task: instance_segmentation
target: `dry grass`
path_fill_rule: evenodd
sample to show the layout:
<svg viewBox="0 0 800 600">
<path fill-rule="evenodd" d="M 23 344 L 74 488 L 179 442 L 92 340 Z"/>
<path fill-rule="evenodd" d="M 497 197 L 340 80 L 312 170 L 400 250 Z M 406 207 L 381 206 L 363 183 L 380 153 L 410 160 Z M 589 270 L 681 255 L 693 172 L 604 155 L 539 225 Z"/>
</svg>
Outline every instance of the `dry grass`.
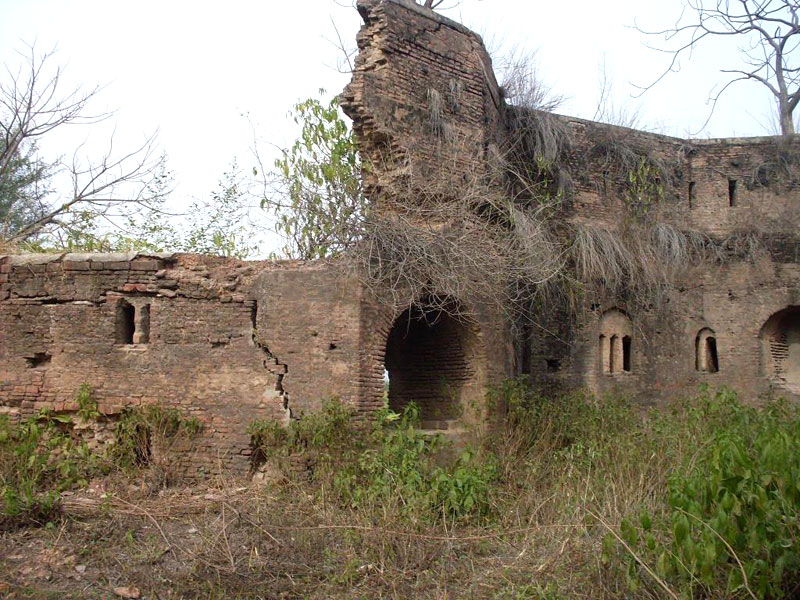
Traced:
<svg viewBox="0 0 800 600">
<path fill-rule="evenodd" d="M 108 598 L 115 587 L 134 586 L 147 598 L 594 598 L 661 598 L 656 583 L 646 581 L 634 595 L 626 586 L 617 566 L 603 563 L 602 544 L 606 531 L 598 520 L 617 528 L 623 515 L 664 511 L 665 482 L 672 466 L 694 451 L 696 432 L 687 426 L 673 434 L 656 428 L 618 399 L 597 401 L 578 396 L 510 411 L 477 446 L 479 455 L 497 466 L 498 476 L 490 491 L 491 510 L 487 515 L 463 518 L 403 511 L 401 496 L 354 507 L 343 502 L 331 482 L 336 470 L 303 483 L 287 478 L 261 484 L 229 480 L 220 472 L 217 488 L 170 488 L 153 497 L 127 486 L 69 496 L 63 501 L 64 518 L 51 526 L 0 533 L 0 590 L 8 597 Z"/>
</svg>

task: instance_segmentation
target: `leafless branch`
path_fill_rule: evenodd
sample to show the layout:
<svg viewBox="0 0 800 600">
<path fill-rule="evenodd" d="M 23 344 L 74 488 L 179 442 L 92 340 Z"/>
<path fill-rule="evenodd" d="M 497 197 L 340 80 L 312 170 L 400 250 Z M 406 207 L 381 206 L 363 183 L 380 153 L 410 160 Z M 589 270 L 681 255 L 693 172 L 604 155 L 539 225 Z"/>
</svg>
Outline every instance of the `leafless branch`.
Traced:
<svg viewBox="0 0 800 600">
<path fill-rule="evenodd" d="M 106 152 L 98 158 L 88 160 L 82 156 L 83 144 L 76 148 L 70 162 L 60 159 L 47 164 L 40 177 L 52 178 L 61 174 L 70 178 L 70 189 L 39 197 L 39 209 L 13 230 L 3 229 L 7 242 L 18 244 L 65 224 L 78 209 L 108 215 L 110 206 L 125 204 L 145 205 L 154 198 L 153 178 L 165 159 L 156 155 L 154 134 L 138 148 L 120 153 L 115 150 L 113 133 Z M 0 183 L 4 189 L 16 174 L 12 171 L 18 167 L 23 152 L 35 147 L 38 140 L 55 130 L 69 125 L 94 124 L 109 118 L 110 113 L 92 114 L 88 112 L 88 105 L 101 89 L 96 87 L 87 91 L 77 88 L 65 90 L 62 82 L 63 70 L 58 66 L 51 68 L 53 51 L 39 55 L 33 45 L 28 45 L 26 52 L 20 53 L 24 65 L 14 72 L 6 66 L 6 81 L 0 81 Z M 13 196 L 3 199 L 5 212 L 23 199 Z M 33 185 L 42 183 L 34 180 Z"/>
<path fill-rule="evenodd" d="M 654 48 L 671 55 L 668 65 L 651 83 L 639 87 L 643 94 L 671 73 L 680 70 L 680 59 L 686 54 L 690 55 L 705 40 L 724 37 L 735 37 L 740 43 L 739 52 L 747 68 L 727 68 L 720 71 L 733 76 L 720 90 L 709 97 L 711 107 L 710 118 L 721 95 L 735 82 L 750 80 L 763 85 L 774 98 L 780 120 L 781 132 L 785 135 L 794 134 L 793 112 L 800 101 L 800 65 L 798 61 L 797 49 L 800 44 L 800 23 L 797 18 L 800 5 L 796 0 L 686 0 L 683 11 L 673 27 L 657 30 L 636 29 L 647 35 L 662 37 L 667 44 L 665 48 Z"/>
</svg>

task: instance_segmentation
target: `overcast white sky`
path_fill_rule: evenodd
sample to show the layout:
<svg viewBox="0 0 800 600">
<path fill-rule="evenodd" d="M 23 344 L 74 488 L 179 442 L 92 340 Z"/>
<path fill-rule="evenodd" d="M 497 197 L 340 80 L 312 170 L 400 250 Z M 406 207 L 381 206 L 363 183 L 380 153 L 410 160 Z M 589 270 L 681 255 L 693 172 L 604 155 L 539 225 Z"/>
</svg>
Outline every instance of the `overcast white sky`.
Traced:
<svg viewBox="0 0 800 600">
<path fill-rule="evenodd" d="M 354 47 L 360 18 L 354 9 L 334 0 L 276 0 L 215 2 L 172 0 L 127 2 L 103 0 L 0 0 L 0 56 L 5 64 L 19 60 L 13 51 L 34 42 L 39 50 L 57 49 L 56 61 L 66 66 L 65 81 L 90 87 L 105 86 L 93 107 L 117 111 L 108 127 L 116 126 L 118 145 L 134 145 L 158 129 L 158 143 L 176 177 L 176 199 L 206 196 L 235 156 L 243 167 L 250 166 L 251 128 L 242 114 L 247 112 L 264 144 L 288 145 L 297 131 L 286 115 L 291 105 L 326 88 L 329 96 L 342 90 L 350 76 L 337 72 L 334 21 L 346 43 Z M 648 83 L 664 67 L 666 57 L 644 47 L 645 36 L 630 27 L 635 23 L 656 28 L 667 25 L 680 13 L 681 0 L 574 0 L 570 2 L 534 2 L 530 0 L 463 0 L 459 6 L 442 12 L 484 35 L 487 44 L 536 50 L 542 80 L 567 99 L 560 113 L 592 118 L 597 102 L 603 63 L 614 86 L 616 104 L 640 109 L 642 126 L 683 137 L 698 130 L 708 114 L 707 97 L 723 60 L 735 54 L 735 44 L 708 46 L 686 61 L 681 72 L 670 77 L 636 101 L 630 83 Z M 728 94 L 699 138 L 771 134 L 771 103 L 756 84 L 740 84 Z M 106 137 L 95 128 L 90 131 L 73 130 L 44 146 L 47 152 L 68 152 L 75 139 L 89 138 L 88 147 Z"/>
</svg>

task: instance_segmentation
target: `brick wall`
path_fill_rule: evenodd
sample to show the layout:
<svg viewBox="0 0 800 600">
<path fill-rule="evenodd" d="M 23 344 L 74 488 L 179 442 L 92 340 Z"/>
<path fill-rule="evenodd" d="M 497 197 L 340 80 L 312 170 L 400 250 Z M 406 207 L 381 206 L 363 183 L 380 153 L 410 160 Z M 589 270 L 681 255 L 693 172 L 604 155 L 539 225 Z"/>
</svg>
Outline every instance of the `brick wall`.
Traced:
<svg viewBox="0 0 800 600">
<path fill-rule="evenodd" d="M 252 421 L 263 419 L 286 420 L 318 409 L 323 401 L 335 397 L 353 407 L 364 419 L 383 406 L 383 372 L 388 339 L 400 315 L 366 293 L 339 264 L 326 262 L 279 261 L 248 262 L 189 254 L 150 256 L 131 254 L 25 255 L 0 257 L 3 280 L 0 304 L 0 411 L 16 421 L 34 416 L 44 409 L 64 413 L 76 412 L 76 394 L 83 383 L 91 387 L 100 412 L 112 424 L 126 406 L 156 404 L 178 408 L 205 425 L 195 448 L 178 450 L 174 460 L 189 474 L 213 473 L 220 469 L 241 474 L 250 470 L 251 441 L 246 429 Z M 463 405 L 480 402 L 489 370 L 486 357 L 492 352 L 496 364 L 504 365 L 502 320 L 489 318 L 467 324 L 451 320 L 435 335 L 434 352 L 424 356 L 428 375 L 420 379 L 441 391 L 441 377 L 449 379 L 450 418 L 463 417 Z M 399 360 L 414 361 L 425 344 L 402 347 Z"/>
<path fill-rule="evenodd" d="M 384 366 L 394 370 L 398 387 L 390 394 L 397 409 L 412 397 L 425 402 L 428 421 L 453 425 L 455 418 L 480 423 L 487 418 L 483 401 L 486 385 L 523 371 L 548 390 L 582 385 L 598 393 L 617 389 L 648 404 L 693 392 L 698 384 L 729 385 L 753 400 L 771 390 L 790 395 L 797 391 L 800 284 L 800 199 L 792 168 L 799 154 L 796 140 L 756 139 L 689 141 L 562 117 L 570 138 L 565 160 L 575 186 L 559 217 L 568 225 L 583 223 L 613 228 L 626 221 L 626 174 L 608 168 L 609 145 L 619 144 L 666 167 L 661 218 L 678 228 L 698 230 L 719 239 L 741 230 L 758 230 L 770 251 L 757 258 L 696 266 L 676 277 L 660 306 L 641 307 L 601 292 L 583 297 L 579 311 L 544 305 L 535 325 L 512 324 L 506 315 L 472 298 L 450 298 L 470 317 L 462 322 L 445 318 L 437 326 L 403 329 L 404 310 L 371 295 L 339 264 L 327 262 L 248 262 L 198 255 L 83 254 L 0 256 L 0 411 L 18 421 L 42 410 L 76 411 L 76 393 L 84 382 L 93 388 L 101 412 L 112 421 L 125 406 L 154 403 L 177 407 L 206 425 L 196 450 L 175 456 L 189 473 L 248 470 L 251 450 L 247 427 L 254 419 L 286 420 L 317 409 L 323 400 L 336 396 L 367 417 L 383 406 Z M 405 0 L 361 0 L 358 5 L 364 20 L 354 78 L 343 97 L 367 165 L 365 187 L 377 206 L 384 195 L 410 191 L 407 180 L 438 176 L 422 167 L 445 154 L 448 177 L 474 176 L 475 156 L 486 157 L 502 132 L 505 107 L 480 38 L 463 27 Z M 719 371 L 697 370 L 697 337 L 702 330 L 716 341 Z M 434 98 L 444 122 L 454 127 L 447 134 L 432 116 Z M 444 147 L 447 136 L 464 142 Z"/>
<path fill-rule="evenodd" d="M 617 388 L 648 403 L 691 392 L 701 383 L 732 385 L 752 398 L 774 386 L 763 367 L 760 330 L 771 314 L 797 304 L 800 249 L 800 197 L 796 171 L 800 149 L 798 139 L 770 138 L 687 140 L 556 115 L 564 127 L 565 141 L 562 163 L 571 176 L 573 188 L 563 203 L 560 218 L 568 225 L 584 224 L 614 229 L 631 220 L 629 169 L 620 167 L 621 154 L 636 162 L 643 157 L 661 170 L 657 176 L 664 195 L 652 209 L 663 223 L 709 235 L 718 241 L 742 232 L 756 232 L 769 252 L 757 260 L 734 260 L 723 266 L 706 262 L 673 280 L 666 302 L 658 307 L 629 306 L 626 299 L 603 295 L 585 298 L 576 315 L 557 306 L 543 308 L 535 326 L 518 325 L 516 349 L 509 353 L 502 326 L 487 326 L 493 319 L 484 315 L 481 326 L 492 333 L 494 344 L 483 341 L 493 378 L 524 371 L 545 388 L 585 386 L 598 393 Z M 451 82 L 463 82 L 467 100 L 459 110 L 449 110 L 445 101 L 444 119 L 455 124 L 485 151 L 508 134 L 503 128 L 515 122 L 505 105 L 480 38 L 459 25 L 403 0 L 361 0 L 358 5 L 365 23 L 358 39 L 360 51 L 352 81 L 344 95 L 344 108 L 353 119 L 360 148 L 371 168 L 365 175 L 374 201 L 389 193 L 401 201 L 414 201 L 401 177 L 411 172 L 420 179 L 441 177 L 441 173 L 414 170 L 414 162 L 445 162 L 458 174 L 458 160 L 452 160 L 431 122 L 430 90 L 445 98 Z M 630 321 L 630 369 L 606 372 L 599 348 L 604 314 L 615 309 L 626 313 Z M 703 327 L 714 331 L 719 358 L 718 373 L 696 370 L 696 338 Z M 377 367 L 364 385 L 379 386 Z"/>
<path fill-rule="evenodd" d="M 342 107 L 351 118 L 363 161 L 368 167 L 364 172 L 364 183 L 369 197 L 376 201 L 384 193 L 395 193 L 400 189 L 441 174 L 445 166 L 447 178 L 472 177 L 477 157 L 484 157 L 497 134 L 503 105 L 488 55 L 479 36 L 453 21 L 405 0 L 360 0 L 357 6 L 365 22 L 357 38 L 359 50 L 352 79 L 342 95 Z"/>
</svg>

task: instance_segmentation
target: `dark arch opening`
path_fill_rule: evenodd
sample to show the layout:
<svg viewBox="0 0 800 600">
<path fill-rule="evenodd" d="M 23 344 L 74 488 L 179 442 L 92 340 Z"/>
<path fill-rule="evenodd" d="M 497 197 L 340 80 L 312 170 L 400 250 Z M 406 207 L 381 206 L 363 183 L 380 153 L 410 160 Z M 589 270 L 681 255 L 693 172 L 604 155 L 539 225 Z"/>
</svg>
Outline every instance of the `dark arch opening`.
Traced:
<svg viewBox="0 0 800 600">
<path fill-rule="evenodd" d="M 761 329 L 762 357 L 762 366 L 763 374 L 770 377 L 777 383 L 796 393 L 800 393 L 800 306 L 791 306 L 774 314 L 769 318 Z"/>
<path fill-rule="evenodd" d="M 449 429 L 452 422 L 460 418 L 463 410 L 463 391 L 476 377 L 475 354 L 477 347 L 477 336 L 474 326 L 463 318 L 454 316 L 457 312 L 455 306 L 444 306 L 437 302 L 435 306 L 416 305 L 405 311 L 396 319 L 387 338 L 385 358 L 385 369 L 388 376 L 388 406 L 395 411 L 402 411 L 408 403 L 415 402 L 420 408 L 421 425 L 423 429 Z"/>
</svg>

